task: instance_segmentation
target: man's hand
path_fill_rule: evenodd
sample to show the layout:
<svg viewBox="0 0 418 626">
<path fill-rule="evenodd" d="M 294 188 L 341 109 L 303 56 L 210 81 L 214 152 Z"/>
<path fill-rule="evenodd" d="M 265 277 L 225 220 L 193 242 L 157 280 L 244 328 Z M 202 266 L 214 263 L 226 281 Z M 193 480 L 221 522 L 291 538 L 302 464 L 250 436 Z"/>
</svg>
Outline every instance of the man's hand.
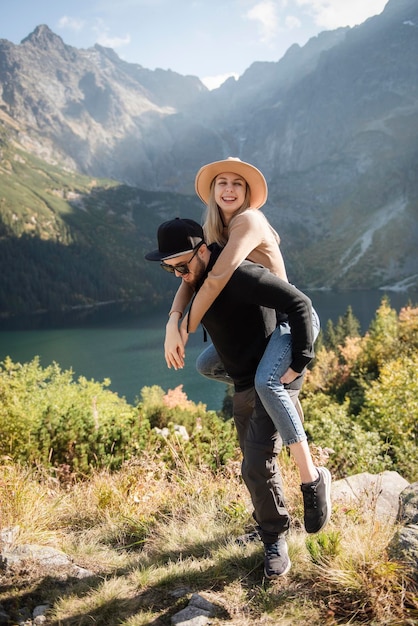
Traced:
<svg viewBox="0 0 418 626">
<path fill-rule="evenodd" d="M 184 361 L 185 353 L 184 346 L 185 346 L 178 328 L 178 322 L 179 316 L 175 313 L 170 316 L 170 317 L 166 327 L 166 332 L 164 346 L 165 358 L 168 368 L 172 367 L 176 370 L 184 368 Z"/>
<path fill-rule="evenodd" d="M 289 367 L 288 369 L 283 375 L 280 379 L 281 384 L 289 384 L 295 380 L 299 375 L 300 377 L 300 373 L 296 372 L 291 368 Z"/>
</svg>

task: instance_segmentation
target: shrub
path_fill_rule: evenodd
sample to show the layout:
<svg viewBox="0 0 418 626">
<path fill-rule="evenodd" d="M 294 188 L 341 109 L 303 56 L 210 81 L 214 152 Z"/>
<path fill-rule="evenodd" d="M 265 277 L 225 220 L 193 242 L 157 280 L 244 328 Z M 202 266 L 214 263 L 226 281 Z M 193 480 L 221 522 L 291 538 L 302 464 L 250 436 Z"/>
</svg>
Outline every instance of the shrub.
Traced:
<svg viewBox="0 0 418 626">
<path fill-rule="evenodd" d="M 378 379 L 372 382 L 369 388 L 366 392 L 364 405 L 358 419 L 363 427 L 379 433 L 380 440 L 387 443 L 387 452 L 391 459 L 392 464 L 410 481 L 418 480 L 418 381 L 417 377 L 418 365 L 418 356 L 415 352 L 412 356 L 395 359 L 383 365 Z"/>
<path fill-rule="evenodd" d="M 343 477 L 350 474 L 367 471 L 372 472 L 378 472 L 388 468 L 391 463 L 385 452 L 385 445 L 381 440 L 378 433 L 364 429 L 348 412 L 349 406 L 348 400 L 343 404 L 339 404 L 330 400 L 325 394 L 318 393 L 310 396 L 304 405 L 305 415 L 305 429 L 307 434 L 316 445 L 330 450 L 330 455 L 328 466 L 337 477 Z"/>
<path fill-rule="evenodd" d="M 102 382 L 88 381 L 82 377 L 74 382 L 72 370 L 64 371 L 55 363 L 43 369 L 39 364 L 39 357 L 23 365 L 6 358 L 0 365 L 0 427 L 2 434 L 0 442 L 0 453 L 16 461 L 55 466 L 68 466 L 71 471 L 87 472 L 93 467 L 119 467 L 121 463 L 145 445 L 149 428 L 147 421 L 139 418 L 138 411 L 128 404 L 116 394 L 106 389 L 109 384 L 107 380 Z"/>
<path fill-rule="evenodd" d="M 224 420 L 215 412 L 206 410 L 206 405 L 194 403 L 188 399 L 181 386 L 166 393 L 158 386 L 144 387 L 141 392 L 142 401 L 138 405 L 139 410 L 149 421 L 152 427 L 159 429 L 168 429 L 168 435 L 159 437 L 159 454 L 163 456 L 166 463 L 176 463 L 179 457 L 184 461 L 197 465 L 204 464 L 214 469 L 226 464 L 228 460 L 236 458 L 238 454 L 238 442 L 234 423 L 232 419 Z M 176 434 L 174 429 L 175 425 L 185 426 L 189 439 L 185 440 Z"/>
<path fill-rule="evenodd" d="M 357 471 L 379 471 L 383 469 L 392 469 L 400 472 L 409 480 L 416 480 L 417 474 L 418 403 L 417 399 L 418 385 L 416 380 L 418 335 L 418 307 L 406 307 L 397 315 L 384 298 L 368 331 L 363 338 L 348 336 L 330 351 L 323 346 L 318 352 L 313 367 L 308 373 L 303 392 L 306 397 L 304 404 L 307 419 L 306 430 L 313 435 L 313 440 L 317 444 L 333 448 L 335 452 L 330 462 L 340 474 Z"/>
</svg>

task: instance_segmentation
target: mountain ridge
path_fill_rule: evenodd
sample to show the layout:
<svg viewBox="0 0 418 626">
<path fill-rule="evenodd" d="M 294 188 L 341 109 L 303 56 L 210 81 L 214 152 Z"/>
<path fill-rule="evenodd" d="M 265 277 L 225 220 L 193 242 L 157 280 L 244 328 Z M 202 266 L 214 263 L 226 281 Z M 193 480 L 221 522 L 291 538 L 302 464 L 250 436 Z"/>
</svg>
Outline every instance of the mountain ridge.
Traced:
<svg viewBox="0 0 418 626">
<path fill-rule="evenodd" d="M 414 0 L 389 0 L 383 12 L 358 26 L 321 33 L 302 47 L 292 46 L 277 63 L 255 62 L 236 80 L 232 79 L 210 92 L 197 77 L 180 75 L 170 70 L 152 70 L 121 60 L 113 50 L 98 45 L 83 51 L 67 45 L 45 25 L 40 25 L 18 45 L 0 39 L 0 120 L 8 126 L 14 143 L 48 162 L 93 178 L 107 178 L 136 189 L 174 194 L 173 207 L 194 198 L 193 179 L 198 168 L 206 162 L 235 155 L 260 167 L 268 180 L 269 198 L 263 210 L 281 235 L 283 251 L 291 280 L 302 288 L 352 289 L 418 287 L 418 180 L 418 74 L 415 69 L 418 48 L 418 3 Z"/>
</svg>

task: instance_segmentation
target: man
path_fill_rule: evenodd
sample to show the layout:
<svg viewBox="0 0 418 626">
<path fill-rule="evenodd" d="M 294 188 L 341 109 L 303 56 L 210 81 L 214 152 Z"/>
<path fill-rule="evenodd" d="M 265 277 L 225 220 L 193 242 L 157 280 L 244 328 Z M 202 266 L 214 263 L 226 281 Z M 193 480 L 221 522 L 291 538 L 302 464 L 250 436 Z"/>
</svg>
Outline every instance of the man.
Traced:
<svg viewBox="0 0 418 626">
<path fill-rule="evenodd" d="M 282 483 L 276 457 L 281 447 L 281 440 L 270 418 L 254 390 L 254 379 L 257 367 L 277 323 L 276 311 L 286 315 L 292 332 L 292 370 L 301 373 L 313 356 L 312 308 L 309 298 L 262 266 L 244 260 L 201 320 L 209 334 L 226 370 L 234 383 L 233 413 L 243 457 L 242 476 L 251 496 L 260 535 L 265 547 L 265 576 L 271 578 L 286 574 L 290 567 L 285 534 L 291 522 L 284 501 Z M 176 218 L 162 224 L 158 230 L 158 249 L 147 254 L 145 259 L 159 262 L 164 269 L 182 278 L 195 292 L 199 290 L 221 250 L 218 246 L 205 244 L 202 226 L 193 220 Z M 318 529 L 323 527 L 329 518 L 330 502 L 326 468 L 318 468 L 319 478 L 310 488 L 308 513 L 314 519 Z"/>
</svg>

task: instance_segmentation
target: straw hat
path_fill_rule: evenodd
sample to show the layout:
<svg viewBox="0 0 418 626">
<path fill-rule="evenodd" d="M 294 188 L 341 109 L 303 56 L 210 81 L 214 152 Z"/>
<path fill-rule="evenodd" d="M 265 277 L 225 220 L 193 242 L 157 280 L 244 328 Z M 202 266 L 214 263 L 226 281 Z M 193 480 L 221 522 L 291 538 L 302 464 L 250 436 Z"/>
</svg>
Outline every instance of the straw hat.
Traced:
<svg viewBox="0 0 418 626">
<path fill-rule="evenodd" d="M 257 209 L 264 205 L 267 199 L 268 191 L 267 184 L 264 176 L 257 168 L 250 164 L 242 161 L 238 158 L 232 157 L 228 157 L 227 159 L 213 162 L 203 166 L 198 172 L 195 179 L 195 189 L 197 194 L 204 203 L 208 205 L 211 184 L 216 176 L 222 173 L 231 172 L 240 176 L 246 180 L 250 190 L 250 206 Z"/>
</svg>

